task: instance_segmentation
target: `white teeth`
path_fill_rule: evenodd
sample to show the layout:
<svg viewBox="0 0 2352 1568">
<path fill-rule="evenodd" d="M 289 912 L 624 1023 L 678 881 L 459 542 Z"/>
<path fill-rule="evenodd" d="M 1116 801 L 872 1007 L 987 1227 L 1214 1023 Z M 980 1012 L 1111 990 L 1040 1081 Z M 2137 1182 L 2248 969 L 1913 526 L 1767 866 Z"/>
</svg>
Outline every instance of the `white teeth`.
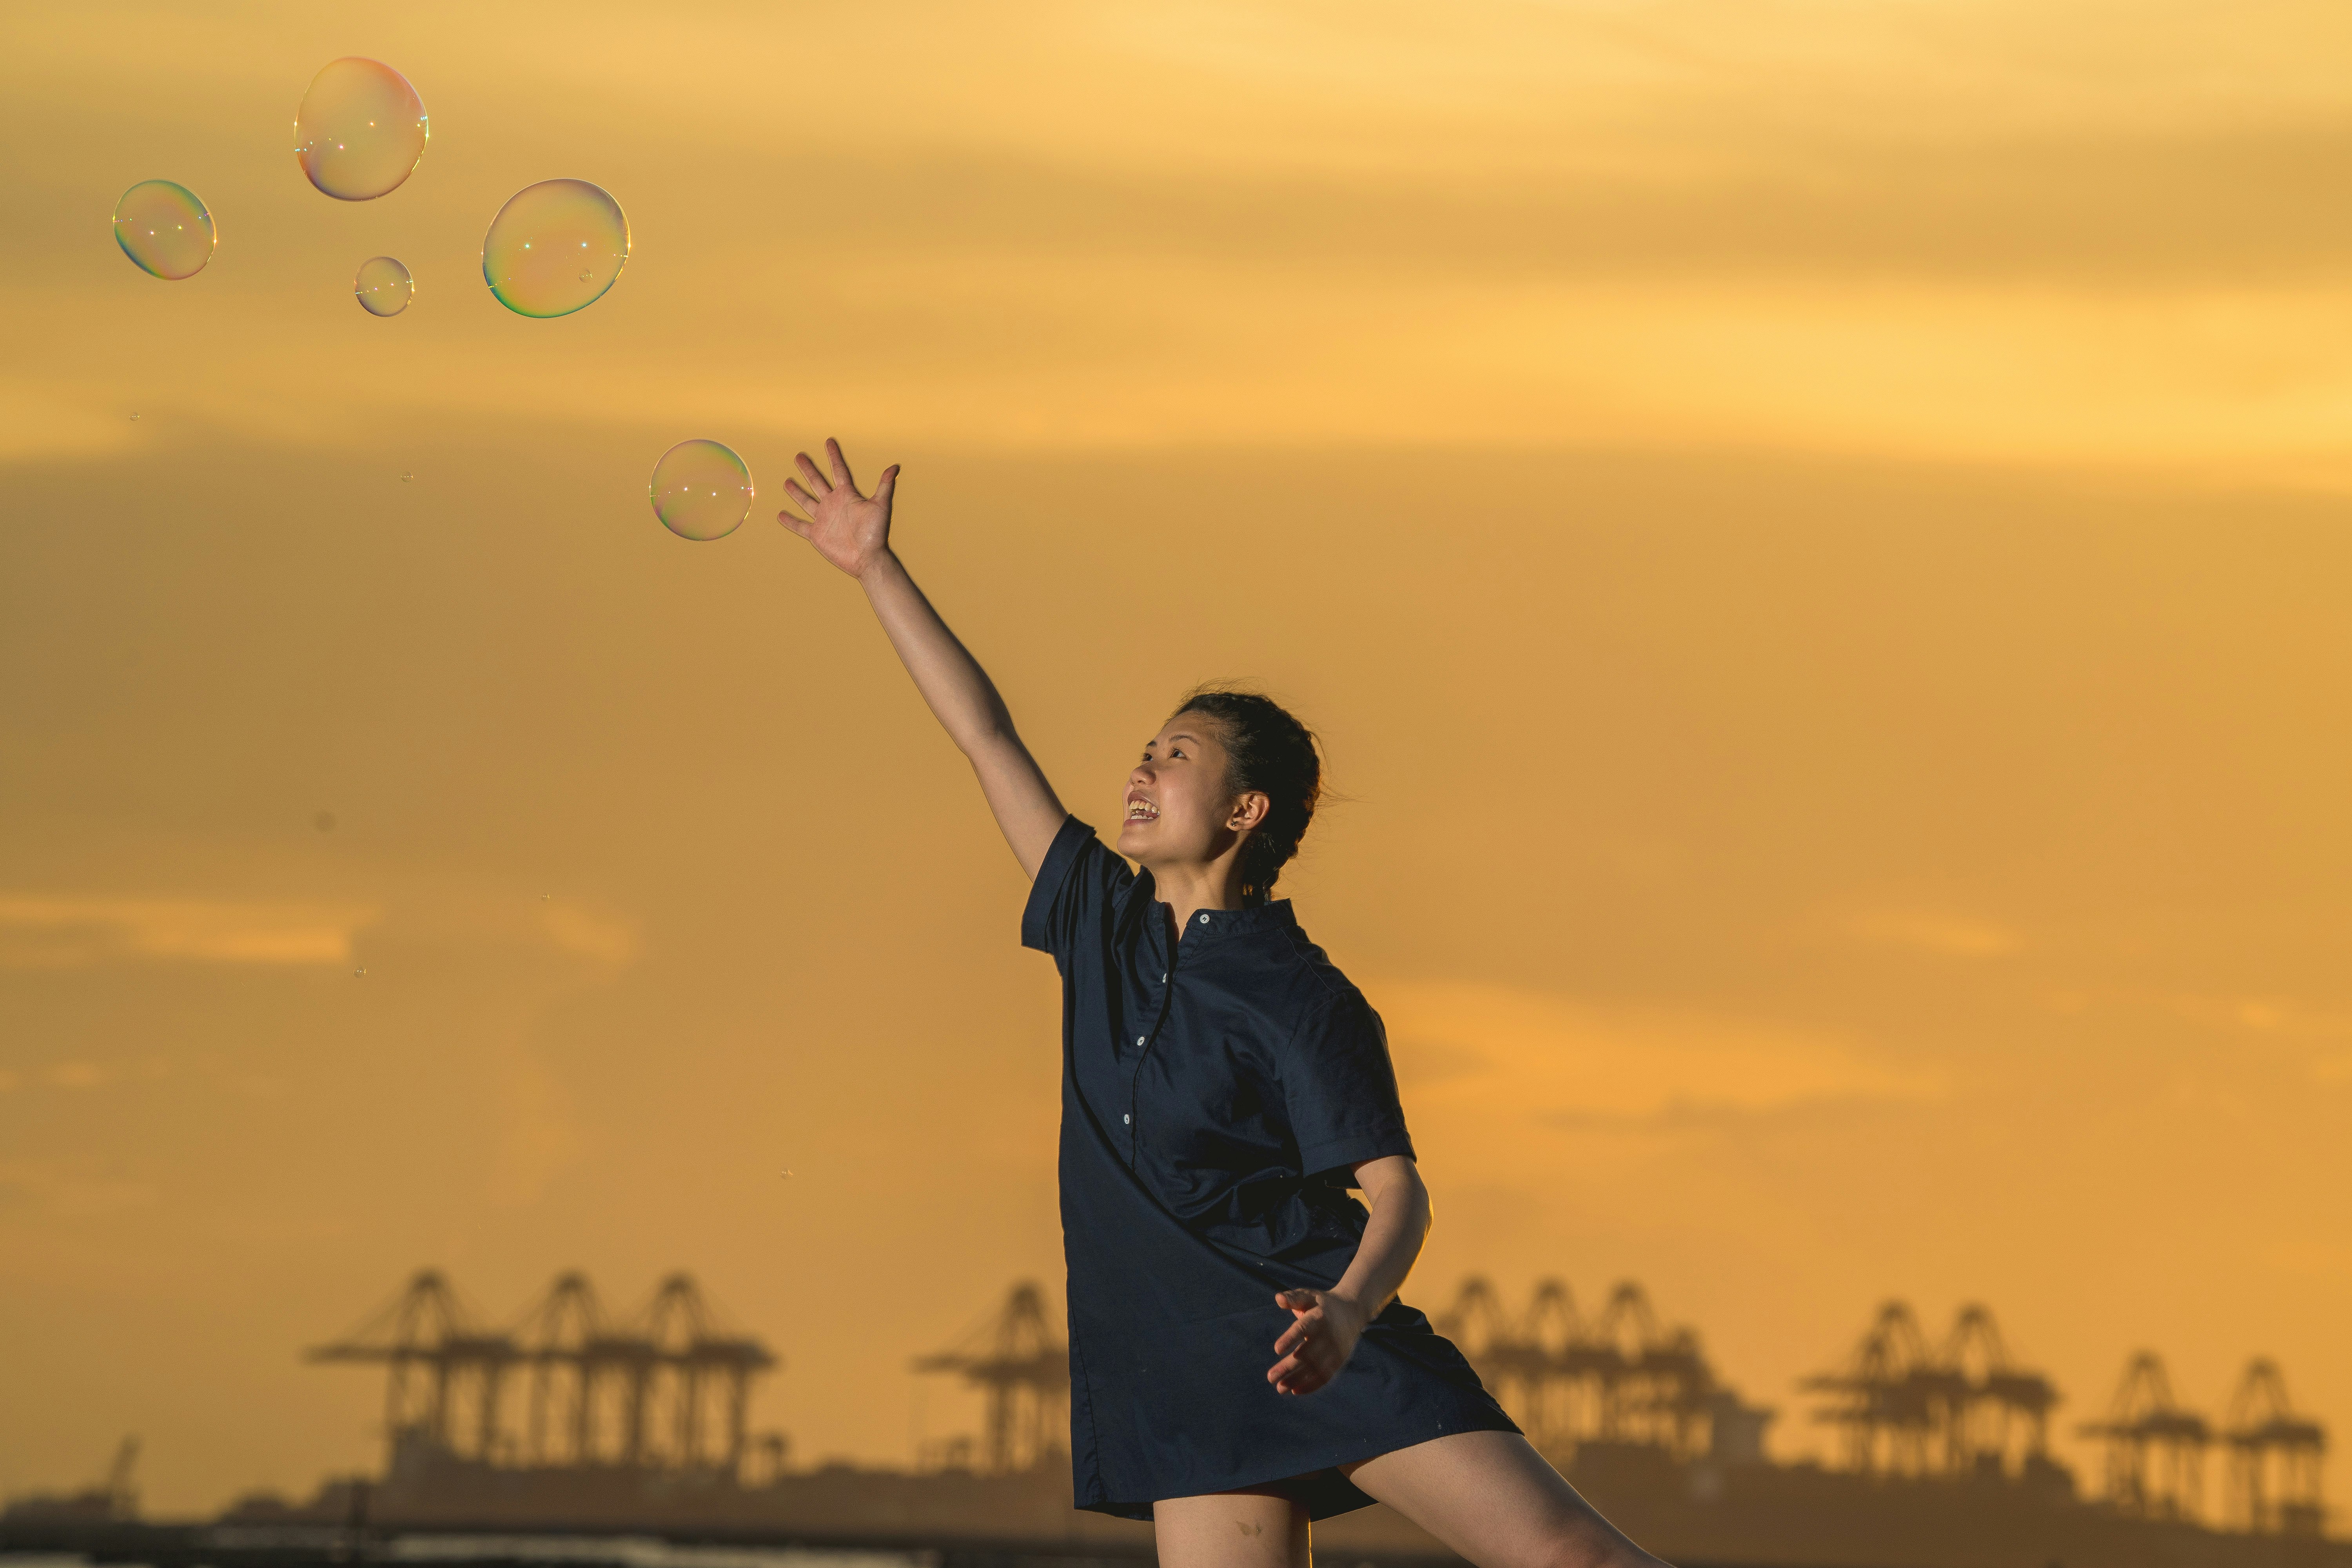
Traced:
<svg viewBox="0 0 2352 1568">
<path fill-rule="evenodd" d="M 1130 803 L 1127 815 L 1128 820 L 1133 821 L 1156 819 L 1158 814 L 1156 808 L 1146 802 L 1138 802 Z"/>
</svg>

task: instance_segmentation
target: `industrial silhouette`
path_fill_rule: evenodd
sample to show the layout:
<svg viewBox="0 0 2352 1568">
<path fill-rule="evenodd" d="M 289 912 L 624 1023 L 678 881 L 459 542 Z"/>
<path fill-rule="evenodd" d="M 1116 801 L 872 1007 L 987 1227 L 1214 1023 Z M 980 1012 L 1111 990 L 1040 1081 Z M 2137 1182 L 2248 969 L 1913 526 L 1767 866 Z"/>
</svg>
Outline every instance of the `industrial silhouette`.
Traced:
<svg viewBox="0 0 2352 1568">
<path fill-rule="evenodd" d="M 2292 1412 L 2282 1373 L 2269 1358 L 2250 1361 L 2228 1410 L 2225 1427 L 2217 1432 L 2201 1415 L 2176 1403 L 2161 1358 L 2146 1350 L 2131 1357 L 2105 1420 L 2083 1425 L 2080 1432 L 2106 1440 L 2105 1500 L 2116 1511 L 2142 1518 L 2192 1521 L 2202 1518 L 2207 1451 L 2217 1444 L 2226 1448 L 2228 1491 L 2221 1521 L 2242 1532 L 2319 1536 L 2326 1517 L 2321 1495 L 2321 1468 L 2327 1440 L 2324 1427 Z"/>
<path fill-rule="evenodd" d="M 1940 1346 L 1930 1344 L 1907 1303 L 1887 1301 L 1843 1367 L 1805 1379 L 1800 1386 L 1829 1397 L 1813 1419 L 1842 1428 L 1846 1468 L 1866 1474 L 2007 1476 L 2035 1486 L 2072 1483 L 2047 1455 L 2048 1416 L 2062 1396 L 2044 1376 L 2012 1365 L 1993 1315 L 1980 1304 L 1963 1307 Z"/>
<path fill-rule="evenodd" d="M 1439 1331 L 1454 1340 L 1538 1447 L 1558 1455 L 1591 1442 L 1623 1443 L 1657 1447 L 1682 1459 L 1710 1454 L 1733 1461 L 1761 1459 L 1764 1431 L 1775 1412 L 1748 1405 L 1718 1381 L 1691 1329 L 1664 1326 L 1640 1284 L 1621 1282 L 1590 1321 L 1579 1316 L 1568 1286 L 1556 1279 L 1539 1282 L 1522 1313 L 1508 1313 L 1488 1280 L 1475 1276 L 1463 1283 L 1452 1305 L 1434 1319 Z"/>
<path fill-rule="evenodd" d="M 2327 1538 L 2320 1475 L 2328 1434 L 2293 1407 L 2277 1365 L 2254 1359 L 2218 1425 L 2182 1405 L 2154 1352 L 2136 1352 L 2103 1415 L 2075 1427 L 2105 1450 L 2099 1494 L 2086 1499 L 2048 1445 L 2061 1390 L 2017 1357 L 1990 1309 L 1967 1305 L 1937 1339 L 1900 1300 L 1881 1305 L 1845 1356 L 1797 1386 L 1832 1437 L 1826 1460 L 1776 1460 L 1765 1441 L 1779 1413 L 1745 1398 L 1709 1361 L 1696 1331 L 1665 1318 L 1638 1282 L 1621 1282 L 1586 1310 L 1563 1280 L 1543 1279 L 1514 1308 L 1486 1279 L 1469 1278 L 1435 1318 L 1544 1452 L 1612 1516 L 1673 1558 L 1971 1568 L 1989 1563 L 2063 1561 L 2073 1568 L 2126 1568 L 2158 1560 L 2190 1568 L 2352 1568 L 2352 1544 Z M 383 1369 L 384 1473 L 330 1482 L 310 1504 L 248 1499 L 227 1520 L 394 1528 L 483 1527 L 719 1530 L 745 1537 L 868 1543 L 1083 1541 L 1133 1551 L 1136 1525 L 1071 1511 L 1066 1452 L 1068 1372 L 1057 1302 L 1024 1281 L 942 1350 L 913 1359 L 918 1376 L 950 1375 L 982 1394 L 981 1431 L 932 1448 L 915 1469 L 788 1466 L 785 1437 L 751 1427 L 757 1381 L 782 1363 L 758 1339 L 732 1327 L 688 1275 L 671 1274 L 629 1312 L 609 1312 L 585 1275 L 564 1273 L 511 1319 L 488 1320 L 428 1269 L 348 1333 L 309 1352 L 313 1362 Z M 121 1520 L 130 1510 L 129 1445 L 107 1486 L 70 1499 L 23 1499 L 0 1521 L 11 1531 Z M 1441 1551 L 1399 1518 L 1376 1509 L 1318 1525 L 1318 1541 L 1359 1561 Z M 2220 1464 L 2218 1506 L 2205 1483 Z"/>
<path fill-rule="evenodd" d="M 1026 1281 L 1015 1285 L 1003 1306 L 968 1331 L 949 1351 L 917 1358 L 911 1365 L 917 1373 L 957 1372 L 986 1395 L 984 1465 L 988 1474 L 1009 1474 L 1058 1462 L 1067 1454 L 1068 1348 L 1051 1325 L 1041 1287 Z"/>
<path fill-rule="evenodd" d="M 389 1302 L 341 1339 L 308 1352 L 313 1363 L 379 1363 L 388 1368 L 384 1415 L 390 1477 L 449 1459 L 501 1467 L 677 1470 L 740 1479 L 753 1442 L 748 1428 L 751 1380 L 778 1363 L 759 1341 L 730 1331 L 689 1275 L 673 1273 L 639 1309 L 616 1320 L 605 1315 L 592 1284 L 579 1272 L 562 1274 L 509 1328 L 485 1329 L 440 1273 L 425 1269 Z M 520 1440 L 506 1420 L 509 1385 L 519 1373 L 529 1378 L 529 1414 Z M 759 1441 L 772 1468 L 782 1466 L 782 1438 L 770 1434 Z"/>
</svg>

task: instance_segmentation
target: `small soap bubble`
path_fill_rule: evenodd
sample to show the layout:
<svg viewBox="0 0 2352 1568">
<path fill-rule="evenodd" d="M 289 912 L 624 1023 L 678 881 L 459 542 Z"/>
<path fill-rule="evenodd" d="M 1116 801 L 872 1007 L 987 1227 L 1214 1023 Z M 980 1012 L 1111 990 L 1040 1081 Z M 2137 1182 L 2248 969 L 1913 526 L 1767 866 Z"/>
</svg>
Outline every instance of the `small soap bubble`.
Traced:
<svg viewBox="0 0 2352 1568">
<path fill-rule="evenodd" d="M 151 275 L 170 280 L 182 280 L 202 270 L 210 259 L 216 242 L 215 224 L 202 200 L 185 187 L 167 180 L 148 180 L 131 186 L 122 195 L 113 215 L 113 230 L 121 248 L 133 263 Z"/>
<path fill-rule="evenodd" d="M 413 482 L 414 476 L 412 472 L 404 471 L 400 477 L 401 482 L 405 483 Z"/>
<path fill-rule="evenodd" d="M 415 89 L 397 70 L 374 60 L 353 57 L 333 60 L 318 73 L 297 111 L 295 149 L 299 167 L 317 189 L 341 201 L 362 201 L 383 196 L 402 184 L 420 162 L 429 138 L 429 120 Z"/>
<path fill-rule="evenodd" d="M 363 967 L 354 970 L 354 978 L 363 977 L 367 972 Z"/>
<path fill-rule="evenodd" d="M 407 307 L 413 295 L 413 279 L 407 268 L 396 258 L 379 255 L 362 263 L 355 276 L 354 291 L 358 303 L 371 314 L 380 318 L 396 315 Z"/>
<path fill-rule="evenodd" d="M 612 287 L 629 254 L 630 237 L 626 217 L 609 194 L 589 182 L 569 178 L 543 181 L 517 193 L 500 209 L 486 235 L 483 249 L 483 276 L 499 301 L 520 315 L 543 319 L 570 314 L 593 302 Z M 583 258 L 593 265 L 573 272 Z"/>
<path fill-rule="evenodd" d="M 698 438 L 680 442 L 666 452 L 657 463 L 649 488 L 653 507 L 661 521 L 679 537 L 699 542 L 712 541 L 732 532 L 748 515 L 755 490 L 747 467 L 734 451 L 716 440 Z"/>
<path fill-rule="evenodd" d="M 321 833 L 332 832 L 337 827 L 337 818 L 331 812 L 320 811 L 313 817 L 313 826 Z"/>
<path fill-rule="evenodd" d="M 137 412 L 133 412 L 129 415 L 129 418 L 131 422 L 138 422 L 141 418 L 141 414 Z"/>
<path fill-rule="evenodd" d="M 792 1177 L 793 1173 L 793 1170 L 787 1169 L 782 1172 L 782 1176 L 788 1179 Z"/>
</svg>

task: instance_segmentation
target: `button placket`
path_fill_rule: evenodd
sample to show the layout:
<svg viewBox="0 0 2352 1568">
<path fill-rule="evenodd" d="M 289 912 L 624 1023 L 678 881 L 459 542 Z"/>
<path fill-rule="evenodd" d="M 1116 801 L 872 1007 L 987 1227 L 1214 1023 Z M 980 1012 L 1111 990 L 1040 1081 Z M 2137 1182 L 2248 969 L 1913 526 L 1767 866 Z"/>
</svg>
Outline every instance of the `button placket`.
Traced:
<svg viewBox="0 0 2352 1568">
<path fill-rule="evenodd" d="M 1172 1000 L 1172 988 L 1167 984 L 1176 954 L 1171 953 L 1171 969 L 1161 973 L 1163 990 L 1158 1012 L 1150 1033 L 1136 1039 L 1137 1051 L 1129 1074 L 1130 1109 L 1122 1115 L 1122 1122 L 1130 1131 L 1129 1164 L 1131 1170 L 1136 1163 L 1137 1136 L 1135 1130 L 1135 1116 L 1139 1107 L 1137 1099 L 1140 1074 L 1150 1049 L 1166 1023 Z"/>
</svg>

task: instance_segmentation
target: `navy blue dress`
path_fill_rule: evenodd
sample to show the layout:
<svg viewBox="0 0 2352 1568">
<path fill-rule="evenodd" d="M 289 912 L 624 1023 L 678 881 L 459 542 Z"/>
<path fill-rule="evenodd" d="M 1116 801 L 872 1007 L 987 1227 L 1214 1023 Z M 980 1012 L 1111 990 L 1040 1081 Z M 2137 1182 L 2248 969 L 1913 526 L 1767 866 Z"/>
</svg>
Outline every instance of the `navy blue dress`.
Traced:
<svg viewBox="0 0 2352 1568">
<path fill-rule="evenodd" d="M 1311 1395 L 1279 1395 L 1265 1380 L 1276 1340 L 1295 1319 L 1273 1300 L 1281 1288 L 1334 1288 L 1358 1249 L 1369 1215 L 1346 1188 L 1356 1163 L 1412 1151 L 1379 1016 L 1297 924 L 1286 900 L 1242 910 L 1198 912 L 1179 943 L 1153 887 L 1074 816 L 1064 822 L 1036 877 L 1023 918 L 1023 943 L 1054 956 L 1065 987 L 1060 1190 L 1067 1265 L 1074 1499 L 1080 1509 L 1149 1520 L 1153 1500 L 1276 1485 L 1321 1520 L 1372 1501 L 1335 1468 L 1454 1432 L 1517 1429 L 1461 1355 L 1416 1310 L 1392 1302 L 1369 1324 L 1343 1372 Z"/>
</svg>

